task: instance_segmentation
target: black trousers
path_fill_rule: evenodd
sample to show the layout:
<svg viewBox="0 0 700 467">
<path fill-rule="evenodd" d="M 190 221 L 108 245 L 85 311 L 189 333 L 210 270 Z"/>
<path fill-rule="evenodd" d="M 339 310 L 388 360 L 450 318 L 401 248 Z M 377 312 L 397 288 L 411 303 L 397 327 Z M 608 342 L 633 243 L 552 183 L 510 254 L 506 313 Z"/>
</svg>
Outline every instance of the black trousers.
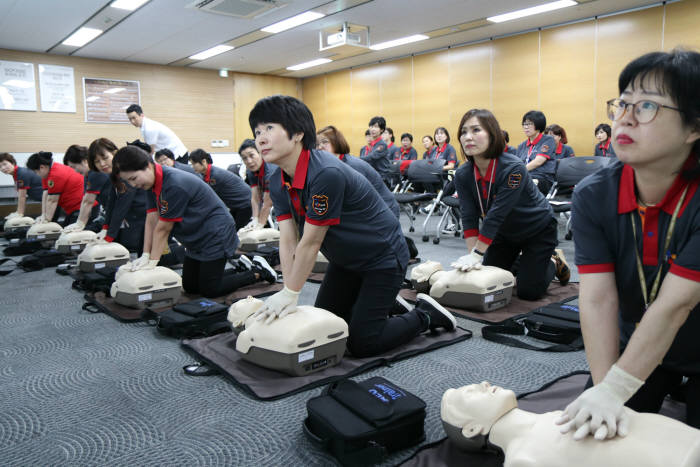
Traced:
<svg viewBox="0 0 700 467">
<path fill-rule="evenodd" d="M 345 320 L 349 327 L 348 349 L 356 357 L 366 357 L 380 354 L 411 340 L 421 332 L 423 323 L 416 309 L 401 315 L 389 317 L 390 312 L 394 307 L 395 301 L 406 272 L 400 268 L 355 272 L 330 263 L 317 296 L 315 306 L 328 310 Z"/>
<path fill-rule="evenodd" d="M 140 254 L 143 250 L 144 236 L 144 223 L 131 223 L 128 227 L 120 229 L 115 240 L 126 248 L 131 252 L 135 252 Z"/>
<path fill-rule="evenodd" d="M 219 297 L 229 294 L 240 288 L 257 282 L 254 272 L 250 271 L 242 272 L 237 272 L 232 269 L 225 270 L 226 258 L 222 258 L 210 261 L 201 261 L 185 256 L 183 267 L 182 281 L 185 292 L 193 294 L 198 294 L 208 298 Z"/>
<path fill-rule="evenodd" d="M 668 369 L 658 366 L 647 379 L 642 387 L 627 401 L 626 406 L 638 412 L 649 413 L 658 413 L 667 395 L 680 389 L 683 375 Z M 688 376 L 688 380 L 684 388 L 686 404 L 686 419 L 685 423 L 692 427 L 700 429 L 700 375 Z M 593 386 L 592 378 L 589 378 L 586 389 Z"/>
<path fill-rule="evenodd" d="M 252 209 L 250 205 L 241 209 L 234 210 L 229 207 L 232 217 L 234 218 L 236 229 L 237 230 L 247 225 L 251 219 L 252 215 Z"/>
<path fill-rule="evenodd" d="M 498 233 L 487 250 L 482 264 L 493 266 L 512 271 L 517 279 L 517 296 L 525 300 L 537 300 L 544 295 L 555 274 L 555 266 L 551 259 L 552 255 L 557 244 L 557 222 L 553 217 L 550 223 L 536 235 L 518 242 L 507 241 Z M 513 270 L 517 260 L 517 270 Z"/>
<path fill-rule="evenodd" d="M 553 183 L 546 179 L 538 177 L 533 177 L 533 179 L 537 179 L 538 181 L 537 186 L 539 190 L 542 194 L 546 196 L 548 193 Z"/>
</svg>

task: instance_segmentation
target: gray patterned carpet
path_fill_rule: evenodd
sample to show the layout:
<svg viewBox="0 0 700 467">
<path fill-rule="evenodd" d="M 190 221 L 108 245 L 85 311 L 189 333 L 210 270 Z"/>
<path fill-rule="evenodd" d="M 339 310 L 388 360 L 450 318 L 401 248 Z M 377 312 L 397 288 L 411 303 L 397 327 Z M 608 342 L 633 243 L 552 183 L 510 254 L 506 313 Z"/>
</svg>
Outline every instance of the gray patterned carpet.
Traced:
<svg viewBox="0 0 700 467">
<path fill-rule="evenodd" d="M 107 316 L 81 311 L 82 294 L 70 289 L 71 280 L 50 270 L 28 273 L 17 272 L 0 279 L 0 464 L 9 466 L 54 465 L 78 466 L 197 465 L 336 465 L 332 457 L 314 448 L 301 432 L 306 400 L 322 391 L 318 388 L 277 401 L 261 402 L 249 398 L 220 376 L 192 377 L 184 375 L 181 367 L 194 361 L 175 340 L 158 335 L 152 328 L 142 324 L 123 324 Z M 439 418 L 439 399 L 446 388 L 487 380 L 520 392 L 530 391 L 566 373 L 587 368 L 584 353 L 551 354 L 514 349 L 482 340 L 478 323 L 458 318 L 459 325 L 474 331 L 473 339 L 363 374 L 357 380 L 379 374 L 427 401 L 426 443 L 444 437 Z M 465 248 L 461 239 L 444 237 L 440 245 L 421 242 L 420 235 L 412 234 L 424 259 L 440 259 L 445 265 Z M 300 303 L 312 304 L 318 285 L 306 284 Z M 411 455 L 412 449 L 395 454 L 384 463 L 392 466 Z M 571 242 L 564 243 L 566 253 L 571 258 Z"/>
</svg>

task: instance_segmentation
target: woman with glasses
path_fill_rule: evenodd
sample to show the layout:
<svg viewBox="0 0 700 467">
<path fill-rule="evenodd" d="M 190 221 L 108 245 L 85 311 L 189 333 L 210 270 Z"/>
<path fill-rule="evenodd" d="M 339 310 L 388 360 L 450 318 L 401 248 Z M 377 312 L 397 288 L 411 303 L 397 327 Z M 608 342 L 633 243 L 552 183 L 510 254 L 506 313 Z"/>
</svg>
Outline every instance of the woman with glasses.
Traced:
<svg viewBox="0 0 700 467">
<path fill-rule="evenodd" d="M 544 134 L 546 127 L 546 116 L 540 111 L 530 110 L 522 117 L 522 125 L 523 131 L 527 139 L 518 146 L 516 154 L 525 164 L 534 182 L 542 194 L 547 194 L 554 180 L 556 165 L 554 155 L 556 144 L 552 137 Z"/>
<path fill-rule="evenodd" d="M 611 138 L 611 133 L 612 131 L 610 125 L 601 122 L 594 130 L 594 136 L 598 142 L 594 148 L 594 155 L 601 157 L 616 157 Z"/>
<path fill-rule="evenodd" d="M 577 265 L 581 274 L 579 304 L 585 348 L 594 386 L 587 390 L 567 408 L 559 422 L 578 439 L 590 434 L 601 440 L 635 430 L 629 425 L 622 405 L 641 412 L 658 412 L 666 395 L 674 391 L 686 391 L 686 424 L 700 429 L 700 229 L 700 71 L 700 53 L 675 50 L 669 53 L 657 52 L 639 57 L 624 68 L 619 79 L 620 97 L 608 102 L 608 116 L 613 121 L 612 140 L 618 160 L 585 179 L 575 188 L 572 215 Z"/>
</svg>

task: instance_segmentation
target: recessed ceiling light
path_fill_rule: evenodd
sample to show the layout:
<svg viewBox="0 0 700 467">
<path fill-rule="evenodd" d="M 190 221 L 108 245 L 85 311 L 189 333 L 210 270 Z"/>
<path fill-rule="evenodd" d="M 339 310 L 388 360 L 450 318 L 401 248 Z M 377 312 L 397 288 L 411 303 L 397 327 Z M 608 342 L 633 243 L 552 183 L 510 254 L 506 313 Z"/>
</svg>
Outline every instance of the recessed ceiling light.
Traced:
<svg viewBox="0 0 700 467">
<path fill-rule="evenodd" d="M 99 29 L 90 28 L 86 27 L 82 27 L 74 33 L 61 43 L 69 46 L 81 47 L 89 42 L 104 32 Z"/>
<path fill-rule="evenodd" d="M 138 8 L 149 0 L 116 0 L 110 4 L 110 7 L 126 10 L 132 11 Z"/>
<path fill-rule="evenodd" d="M 289 18 L 261 29 L 261 31 L 271 33 L 278 33 L 309 22 L 325 16 L 324 14 L 315 12 L 308 11 Z"/>
<path fill-rule="evenodd" d="M 322 58 L 292 66 L 287 67 L 286 70 L 296 71 L 316 66 L 331 62 L 333 60 L 326 58 Z"/>
<path fill-rule="evenodd" d="M 572 0 L 562 0 L 540 5 L 507 13 L 505 14 L 488 17 L 487 20 L 493 22 L 498 23 L 512 20 L 524 17 L 551 11 L 571 6 L 577 5 L 577 2 Z"/>
<path fill-rule="evenodd" d="M 421 34 L 414 35 L 389 41 L 383 42 L 375 45 L 371 45 L 369 49 L 376 50 L 380 50 L 384 49 L 398 46 L 419 41 L 429 39 L 429 36 Z"/>
<path fill-rule="evenodd" d="M 231 46 L 225 45 L 219 45 L 214 47 L 213 47 L 197 54 L 191 56 L 188 58 L 195 60 L 203 60 L 231 50 L 235 47 Z"/>
</svg>

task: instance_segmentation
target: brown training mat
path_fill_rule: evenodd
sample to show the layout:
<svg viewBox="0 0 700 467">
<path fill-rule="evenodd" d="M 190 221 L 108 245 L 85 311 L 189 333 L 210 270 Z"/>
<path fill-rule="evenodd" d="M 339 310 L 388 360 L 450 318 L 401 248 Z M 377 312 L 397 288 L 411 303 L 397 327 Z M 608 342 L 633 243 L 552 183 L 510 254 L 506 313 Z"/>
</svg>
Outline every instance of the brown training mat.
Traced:
<svg viewBox="0 0 700 467">
<path fill-rule="evenodd" d="M 451 466 L 470 467 L 502 467 L 504 461 L 502 451 L 486 449 L 480 452 L 467 452 L 459 450 L 446 437 L 438 441 L 421 447 L 415 454 L 399 465 L 403 467 L 447 467 Z M 589 377 L 589 372 L 577 372 L 562 377 L 551 382 L 534 392 L 520 395 L 518 404 L 521 409 L 537 413 L 543 413 L 558 410 L 562 410 L 580 394 L 583 392 Z M 683 421 L 685 412 L 685 404 L 666 399 L 660 413 L 675 419 Z"/>
<path fill-rule="evenodd" d="M 246 393 L 260 400 L 274 400 L 359 374 L 373 368 L 429 351 L 469 339 L 472 335 L 471 331 L 457 327 L 456 331 L 421 334 L 408 343 L 377 356 L 364 358 L 356 358 L 346 355 L 338 365 L 304 376 L 291 376 L 284 373 L 263 368 L 243 360 L 235 348 L 237 336 L 232 332 L 199 339 L 182 340 L 182 345 L 202 361 L 218 370 Z"/>
<path fill-rule="evenodd" d="M 579 287 L 579 283 L 570 283 L 566 286 L 562 286 L 557 282 L 552 282 L 549 287 L 546 294 L 540 300 L 532 301 L 522 300 L 516 296 L 516 292 L 514 289 L 511 301 L 507 306 L 493 311 L 485 312 L 478 312 L 452 307 L 445 307 L 453 313 L 458 316 L 486 324 L 498 323 L 507 319 L 513 317 L 523 314 L 548 304 L 562 301 L 568 298 L 574 297 L 578 295 Z M 413 289 L 403 289 L 399 292 L 402 297 L 410 302 L 415 303 L 417 292 Z"/>
<path fill-rule="evenodd" d="M 131 322 L 144 321 L 150 313 L 143 313 L 148 310 L 155 313 L 161 313 L 171 308 L 171 305 L 158 308 L 149 308 L 146 310 L 142 310 L 126 307 L 115 302 L 113 298 L 102 292 L 91 293 L 85 294 L 86 303 L 84 303 L 82 309 L 95 313 L 102 312 L 120 321 L 127 322 Z M 228 305 L 233 303 L 250 295 L 259 298 L 265 297 L 273 294 L 283 289 L 284 285 L 281 283 L 269 284 L 265 282 L 260 282 L 243 287 L 226 296 L 211 298 L 210 300 Z M 185 303 L 202 297 L 201 296 L 183 293 L 177 303 Z"/>
</svg>

